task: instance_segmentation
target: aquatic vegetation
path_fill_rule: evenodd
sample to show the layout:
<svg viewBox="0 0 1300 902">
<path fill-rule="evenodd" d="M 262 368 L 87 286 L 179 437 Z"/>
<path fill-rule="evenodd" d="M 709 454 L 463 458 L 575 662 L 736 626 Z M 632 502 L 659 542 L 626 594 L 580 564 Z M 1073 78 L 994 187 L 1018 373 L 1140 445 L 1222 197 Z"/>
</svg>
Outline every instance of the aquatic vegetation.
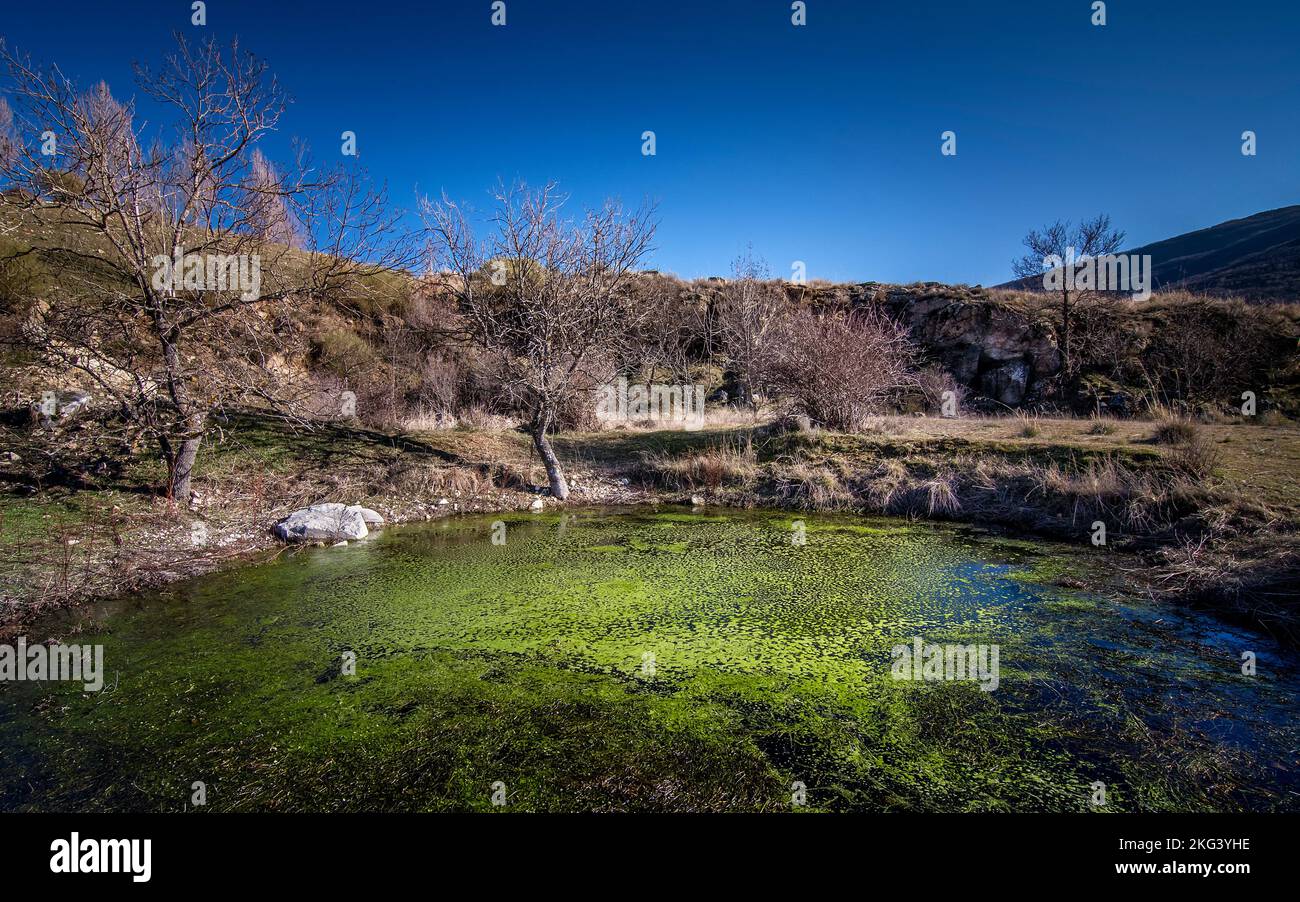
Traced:
<svg viewBox="0 0 1300 902">
<path fill-rule="evenodd" d="M 52 684 L 0 686 L 0 808 L 183 810 L 193 781 L 205 781 L 212 810 L 491 810 L 493 783 L 502 783 L 508 810 L 790 810 L 793 783 L 806 785 L 807 808 L 818 810 L 1089 810 L 1090 783 L 1105 781 L 1112 810 L 1294 808 L 1296 728 L 1290 713 L 1300 677 L 1289 654 L 1208 618 L 1060 587 L 1105 577 L 1105 557 L 1063 547 L 1001 539 L 974 530 L 832 515 L 636 509 L 468 517 L 391 530 L 346 548 L 307 550 L 46 623 L 48 633 L 104 645 L 108 687 L 100 694 Z M 890 649 L 915 637 L 930 643 L 999 645 L 1001 674 L 994 693 L 973 682 L 894 680 Z M 1267 664 L 1254 679 L 1241 677 L 1235 656 L 1253 648 Z M 491 542 L 496 520 L 505 523 L 505 544 Z"/>
</svg>

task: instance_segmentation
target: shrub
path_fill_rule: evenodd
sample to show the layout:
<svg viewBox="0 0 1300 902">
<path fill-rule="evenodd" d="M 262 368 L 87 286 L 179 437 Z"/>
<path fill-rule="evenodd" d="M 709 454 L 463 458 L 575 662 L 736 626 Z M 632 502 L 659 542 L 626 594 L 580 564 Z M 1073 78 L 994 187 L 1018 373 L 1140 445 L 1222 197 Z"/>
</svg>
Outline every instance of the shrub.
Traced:
<svg viewBox="0 0 1300 902">
<path fill-rule="evenodd" d="M 0 237 L 0 315 L 21 314 L 49 284 L 48 272 L 36 254 L 31 252 L 30 246 L 22 245 L 9 239 Z"/>
<path fill-rule="evenodd" d="M 954 413 L 958 414 L 964 409 L 967 392 L 967 388 L 956 380 L 951 373 L 937 365 L 929 365 L 919 370 L 915 375 L 916 390 L 909 393 L 902 406 L 905 412 L 921 412 L 929 414 L 942 413 L 945 401 L 949 396 L 954 403 Z"/>
<path fill-rule="evenodd" d="M 442 413 L 449 413 L 457 407 L 465 377 L 460 363 L 454 356 L 440 352 L 433 352 L 426 355 L 420 365 L 418 384 L 418 397 L 420 406 Z"/>
<path fill-rule="evenodd" d="M 1140 380 L 1156 387 L 1161 397 L 1220 403 L 1222 398 L 1234 396 L 1240 384 L 1257 385 L 1269 384 L 1269 368 L 1285 349 L 1294 349 L 1295 339 L 1278 329 L 1273 312 L 1265 308 L 1199 298 L 1170 296 L 1163 310 L 1152 311 L 1158 327 L 1151 330 L 1148 339 L 1135 357 L 1146 378 Z"/>
<path fill-rule="evenodd" d="M 821 425 L 840 431 L 857 431 L 870 415 L 881 412 L 902 390 L 916 383 L 909 370 L 916 354 L 905 327 L 872 307 L 846 313 L 816 314 L 805 309 L 789 315 L 782 324 L 780 353 L 775 378 L 777 389 L 794 403 L 797 409 Z"/>
</svg>

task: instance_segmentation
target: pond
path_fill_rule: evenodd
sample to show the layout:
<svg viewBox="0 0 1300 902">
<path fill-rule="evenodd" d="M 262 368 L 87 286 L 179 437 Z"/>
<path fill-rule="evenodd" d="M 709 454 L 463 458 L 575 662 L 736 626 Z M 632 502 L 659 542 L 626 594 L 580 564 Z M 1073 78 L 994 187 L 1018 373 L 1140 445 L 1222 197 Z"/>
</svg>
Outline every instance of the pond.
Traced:
<svg viewBox="0 0 1300 902">
<path fill-rule="evenodd" d="M 642 507 L 469 517 L 387 530 L 348 547 L 290 550 L 261 562 L 51 619 L 31 636 L 104 646 L 105 689 L 88 693 L 77 683 L 0 684 L 0 808 L 7 810 L 455 810 L 902 811 L 1274 810 L 1298 808 L 1296 703 L 1300 660 L 1268 639 L 1201 614 L 1065 587 L 1104 584 L 1121 561 L 1096 548 L 1014 540 L 968 528 L 831 515 Z M 918 645 L 980 649 L 984 676 L 899 666 L 901 651 Z M 1254 653 L 1257 673 L 1242 674 L 1242 652 Z"/>
</svg>

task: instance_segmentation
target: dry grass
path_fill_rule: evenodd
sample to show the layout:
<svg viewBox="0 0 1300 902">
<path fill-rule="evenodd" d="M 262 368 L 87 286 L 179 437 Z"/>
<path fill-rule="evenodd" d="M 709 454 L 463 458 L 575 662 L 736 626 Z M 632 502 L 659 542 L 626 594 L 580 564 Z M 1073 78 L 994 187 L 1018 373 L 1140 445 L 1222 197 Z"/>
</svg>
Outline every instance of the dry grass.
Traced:
<svg viewBox="0 0 1300 902">
<path fill-rule="evenodd" d="M 447 464 L 417 461 L 394 472 L 389 478 L 386 487 L 394 492 L 426 498 L 441 495 L 474 496 L 490 487 L 491 481 L 480 470 Z"/>
<path fill-rule="evenodd" d="M 1172 465 L 1178 472 L 1188 477 L 1200 480 L 1209 480 L 1219 465 L 1221 457 L 1217 446 L 1212 438 L 1198 431 L 1172 449 L 1169 458 Z"/>
<path fill-rule="evenodd" d="M 961 511 L 962 505 L 958 498 L 956 488 L 957 480 L 954 474 L 946 473 L 925 482 L 922 487 L 925 493 L 928 516 L 951 517 Z"/>
<path fill-rule="evenodd" d="M 824 466 L 816 466 L 804 461 L 797 461 L 782 470 L 777 479 L 777 494 L 784 505 L 811 510 L 836 510 L 850 507 L 855 499 L 834 470 Z"/>
<path fill-rule="evenodd" d="M 1163 418 L 1157 421 L 1152 436 L 1152 440 L 1159 444 L 1175 445 L 1189 442 L 1196 438 L 1198 429 L 1197 425 L 1189 419 L 1175 416 Z"/>
<path fill-rule="evenodd" d="M 431 432 L 454 428 L 458 422 L 455 416 L 443 412 L 421 408 L 413 411 L 402 417 L 397 424 L 397 431 L 412 432 Z"/>
<path fill-rule="evenodd" d="M 761 405 L 757 411 L 745 406 L 707 404 L 704 415 L 696 430 L 686 430 L 683 423 L 669 422 L 654 418 L 597 423 L 595 429 L 596 433 L 620 432 L 639 433 L 732 429 L 746 429 L 770 422 L 777 417 L 775 408 L 767 404 Z"/>
<path fill-rule="evenodd" d="M 866 503 L 870 509 L 885 512 L 893 510 L 897 500 L 905 496 L 909 487 L 910 479 L 907 467 L 898 459 L 889 459 L 880 462 L 862 481 L 863 491 Z"/>
<path fill-rule="evenodd" d="M 1017 431 L 1017 435 L 1024 438 L 1036 438 L 1042 435 L 1043 430 L 1039 422 L 1039 418 L 1037 414 L 1031 414 L 1021 411 L 1016 411 L 1016 418 L 1019 424 Z"/>
<path fill-rule="evenodd" d="M 906 418 L 897 416 L 884 415 L 865 418 L 862 423 L 859 430 L 860 434 L 869 435 L 890 436 L 897 435 L 905 430 Z"/>
<path fill-rule="evenodd" d="M 753 443 L 737 441 L 722 442 L 682 456 L 673 456 L 663 452 L 646 454 L 644 472 L 660 485 L 679 490 L 710 489 L 716 490 L 725 486 L 744 487 L 752 485 L 756 481 L 759 470 Z"/>
<path fill-rule="evenodd" d="M 1118 431 L 1118 427 L 1115 421 L 1105 418 L 1095 416 L 1091 418 L 1089 427 L 1086 432 L 1087 435 L 1098 436 L 1107 436 L 1116 434 Z"/>
<path fill-rule="evenodd" d="M 1080 528 L 1100 519 L 1106 522 L 1117 543 L 1124 544 L 1182 531 L 1205 532 L 1216 494 L 1207 476 L 1215 464 L 1189 459 L 1214 445 L 1185 444 L 1162 454 L 1140 447 L 1090 448 L 1081 422 L 1069 423 L 1076 439 L 1069 444 L 1008 442 L 1004 439 L 965 443 L 884 439 L 876 435 L 776 434 L 755 443 L 758 455 L 722 452 L 718 447 L 657 456 L 652 462 L 660 484 L 682 489 L 709 488 L 718 492 L 717 500 L 744 505 L 766 505 L 817 510 L 851 510 L 900 516 L 973 519 L 1061 537 L 1078 538 Z M 1024 427 L 1017 419 L 1007 418 L 998 425 L 1003 434 Z M 917 424 L 898 423 L 900 429 L 915 429 Z"/>
<path fill-rule="evenodd" d="M 483 406 L 475 406 L 464 409 L 460 412 L 457 425 L 466 428 L 490 432 L 506 432 L 518 429 L 521 423 L 518 419 L 493 412 Z"/>
</svg>

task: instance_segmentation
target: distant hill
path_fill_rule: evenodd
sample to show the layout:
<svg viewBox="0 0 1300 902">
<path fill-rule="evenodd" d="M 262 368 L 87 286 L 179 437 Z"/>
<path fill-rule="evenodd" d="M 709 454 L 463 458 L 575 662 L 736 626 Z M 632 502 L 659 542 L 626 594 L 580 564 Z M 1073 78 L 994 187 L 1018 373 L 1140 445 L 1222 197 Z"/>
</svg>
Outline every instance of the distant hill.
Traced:
<svg viewBox="0 0 1300 902">
<path fill-rule="evenodd" d="M 1300 302 L 1300 205 L 1294 205 L 1223 223 L 1125 251 L 1125 254 L 1150 255 L 1154 264 L 1154 289 L 1181 289 L 1223 296 L 1231 295 L 1258 302 Z M 1039 287 L 1028 280 L 1015 280 L 998 287 L 1033 289 Z"/>
</svg>

